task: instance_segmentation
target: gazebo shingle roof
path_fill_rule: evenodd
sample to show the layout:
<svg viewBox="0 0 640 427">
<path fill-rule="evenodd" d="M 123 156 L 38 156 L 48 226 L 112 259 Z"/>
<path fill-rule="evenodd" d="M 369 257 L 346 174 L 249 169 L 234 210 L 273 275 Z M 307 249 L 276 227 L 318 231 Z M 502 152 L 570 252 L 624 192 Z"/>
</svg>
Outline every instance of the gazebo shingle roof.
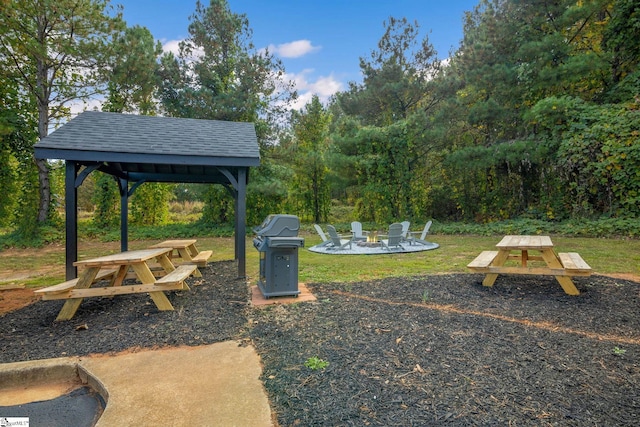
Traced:
<svg viewBox="0 0 640 427">
<path fill-rule="evenodd" d="M 139 155 L 148 156 L 152 163 L 171 163 L 183 156 L 192 158 L 189 164 L 198 165 L 241 166 L 259 166 L 259 153 L 254 124 L 251 123 L 135 115 L 88 111 L 82 113 L 35 145 L 37 157 L 77 160 L 109 161 L 118 160 L 131 160 L 140 161 Z M 186 164 L 184 158 L 176 163 Z M 171 156 L 162 161 L 161 156 Z M 122 158 L 121 154 L 127 154 L 126 159 Z"/>
</svg>

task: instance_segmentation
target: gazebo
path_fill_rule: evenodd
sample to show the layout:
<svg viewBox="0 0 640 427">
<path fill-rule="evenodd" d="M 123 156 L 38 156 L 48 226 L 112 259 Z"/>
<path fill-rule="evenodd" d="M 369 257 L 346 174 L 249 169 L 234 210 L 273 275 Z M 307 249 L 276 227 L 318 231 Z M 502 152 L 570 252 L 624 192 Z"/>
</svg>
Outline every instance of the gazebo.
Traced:
<svg viewBox="0 0 640 427">
<path fill-rule="evenodd" d="M 128 200 L 138 186 L 146 182 L 221 184 L 229 190 L 235 201 L 235 255 L 238 265 L 238 277 L 246 277 L 246 190 L 250 167 L 260 165 L 260 158 L 254 123 L 248 123 L 150 116 L 88 111 L 80 114 L 35 144 L 35 157 L 39 159 L 57 159 L 65 161 L 66 265 L 66 280 L 77 277 L 77 270 L 73 264 L 78 258 L 77 205 L 77 189 L 91 172 L 97 170 L 114 176 L 118 183 L 121 199 L 121 251 L 128 250 Z"/>
</svg>

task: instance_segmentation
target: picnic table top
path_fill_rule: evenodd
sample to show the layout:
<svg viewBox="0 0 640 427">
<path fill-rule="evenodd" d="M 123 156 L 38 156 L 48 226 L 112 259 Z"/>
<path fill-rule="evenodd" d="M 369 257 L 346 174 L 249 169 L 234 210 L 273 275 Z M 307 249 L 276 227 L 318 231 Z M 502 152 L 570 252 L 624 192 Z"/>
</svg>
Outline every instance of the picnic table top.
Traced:
<svg viewBox="0 0 640 427">
<path fill-rule="evenodd" d="M 552 248 L 553 244 L 549 236 L 517 235 L 506 235 L 496 246 L 498 249 L 517 249 L 521 250 L 534 249 L 541 249 Z"/>
<path fill-rule="evenodd" d="M 152 245 L 151 248 L 174 248 L 176 249 L 181 248 L 185 248 L 196 243 L 198 239 L 177 239 L 173 240 L 168 240 Z"/>
<path fill-rule="evenodd" d="M 128 251 L 105 256 L 73 262 L 75 266 L 86 266 L 88 267 L 97 266 L 118 265 L 143 262 L 170 252 L 172 248 L 150 248 L 152 249 L 147 249 Z"/>
</svg>

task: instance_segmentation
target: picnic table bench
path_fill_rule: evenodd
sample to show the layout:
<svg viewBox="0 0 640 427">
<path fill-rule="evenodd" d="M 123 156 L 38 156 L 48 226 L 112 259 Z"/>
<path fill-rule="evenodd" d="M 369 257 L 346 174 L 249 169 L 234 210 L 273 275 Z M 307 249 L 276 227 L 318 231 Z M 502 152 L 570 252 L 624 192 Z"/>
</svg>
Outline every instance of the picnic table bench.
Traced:
<svg viewBox="0 0 640 427">
<path fill-rule="evenodd" d="M 473 271 L 486 274 L 483 285 L 491 287 L 499 274 L 551 275 L 555 277 L 565 292 L 570 295 L 580 295 L 571 278 L 572 276 L 591 276 L 592 269 L 577 252 L 560 253 L 556 254 L 553 249 L 553 244 L 549 236 L 519 236 L 507 235 L 496 246 L 498 250 L 481 252 L 467 267 Z M 529 261 L 541 261 L 544 265 L 530 266 Z M 520 265 L 504 265 L 508 260 L 515 260 Z M 536 251 L 541 255 L 531 255 L 528 251 Z"/>
<path fill-rule="evenodd" d="M 133 251 L 129 251 L 102 257 L 78 261 L 73 265 L 85 267 L 78 278 L 66 281 L 56 285 L 40 289 L 35 292 L 41 295 L 43 300 L 66 300 L 56 319 L 57 321 L 72 319 L 84 298 L 139 293 L 148 293 L 160 311 L 173 310 L 173 307 L 164 292 L 170 290 L 190 290 L 185 281 L 188 277 L 195 274 L 198 268 L 197 264 L 186 264 L 175 267 L 168 256 L 172 248 L 155 248 Z M 156 262 L 163 268 L 164 274 L 157 279 L 149 266 L 152 261 Z M 104 279 L 110 279 L 108 286 L 100 287 L 90 287 Z M 124 279 L 133 277 L 137 280 L 132 284 L 123 284 Z"/>
<path fill-rule="evenodd" d="M 61 294 L 66 292 L 73 288 L 77 285 L 79 278 L 75 278 L 61 283 L 56 285 L 46 287 L 34 291 L 34 293 L 41 295 L 43 300 L 56 299 L 60 299 L 51 295 Z M 109 279 L 113 279 L 118 270 L 116 269 L 101 269 L 96 275 L 92 284 L 94 284 L 102 280 Z"/>
</svg>

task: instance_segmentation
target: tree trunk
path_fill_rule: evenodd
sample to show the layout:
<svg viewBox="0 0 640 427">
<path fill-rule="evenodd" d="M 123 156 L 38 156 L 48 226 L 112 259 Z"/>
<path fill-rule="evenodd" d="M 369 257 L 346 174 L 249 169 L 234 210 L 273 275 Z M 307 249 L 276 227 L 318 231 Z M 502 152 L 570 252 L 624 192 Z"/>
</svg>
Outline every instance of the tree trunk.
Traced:
<svg viewBox="0 0 640 427">
<path fill-rule="evenodd" d="M 43 159 L 36 159 L 35 161 L 38 169 L 39 185 L 39 191 L 40 195 L 37 221 L 40 223 L 45 223 L 48 217 L 51 199 L 51 195 L 49 177 L 49 170 L 47 160 Z"/>
<path fill-rule="evenodd" d="M 48 135 L 49 119 L 49 103 L 48 105 L 49 94 L 43 82 L 46 82 L 47 71 L 42 61 L 38 60 L 37 67 L 37 72 L 38 86 L 41 92 L 37 98 L 38 110 L 38 125 L 39 141 Z M 49 167 L 46 159 L 36 159 L 35 162 L 38 169 L 39 191 L 39 201 L 37 221 L 40 223 L 46 222 L 49 216 L 49 212 L 51 199 L 51 194 L 49 176 Z"/>
</svg>

